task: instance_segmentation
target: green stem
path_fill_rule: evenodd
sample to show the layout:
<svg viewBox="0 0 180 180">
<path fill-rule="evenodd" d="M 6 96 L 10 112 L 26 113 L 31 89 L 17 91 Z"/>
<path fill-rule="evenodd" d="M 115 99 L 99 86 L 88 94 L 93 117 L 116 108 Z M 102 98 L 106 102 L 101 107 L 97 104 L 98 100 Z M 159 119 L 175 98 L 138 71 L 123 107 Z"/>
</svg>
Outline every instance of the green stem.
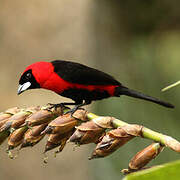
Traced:
<svg viewBox="0 0 180 180">
<path fill-rule="evenodd" d="M 154 141 L 159 142 L 163 145 L 167 145 L 164 143 L 166 143 L 165 139 L 166 137 L 166 135 L 159 133 L 145 127 L 143 127 L 142 132 L 142 136 L 145 138 L 150 139 Z"/>
<path fill-rule="evenodd" d="M 121 127 L 129 124 L 123 121 L 118 119 L 114 119 L 113 122 L 112 122 L 114 127 L 116 128 Z"/>
<path fill-rule="evenodd" d="M 169 136 L 165 135 L 161 133 L 159 133 L 148 128 L 142 126 L 141 133 L 141 137 L 152 140 L 156 142 L 158 142 L 162 145 L 168 146 L 170 148 L 175 151 L 180 153 L 180 142 L 179 142 L 175 139 Z M 121 127 L 127 125 L 131 125 L 121 120 L 117 119 L 113 119 L 112 122 L 113 127 L 116 128 Z M 92 113 L 88 113 L 88 115 L 87 116 L 89 120 L 93 120 L 92 119 L 100 117 L 101 116 L 98 116 Z M 106 118 L 105 116 L 104 118 Z"/>
<path fill-rule="evenodd" d="M 91 120 L 97 118 L 98 117 L 100 116 L 98 116 L 93 113 L 88 113 L 87 116 L 88 119 Z"/>
</svg>

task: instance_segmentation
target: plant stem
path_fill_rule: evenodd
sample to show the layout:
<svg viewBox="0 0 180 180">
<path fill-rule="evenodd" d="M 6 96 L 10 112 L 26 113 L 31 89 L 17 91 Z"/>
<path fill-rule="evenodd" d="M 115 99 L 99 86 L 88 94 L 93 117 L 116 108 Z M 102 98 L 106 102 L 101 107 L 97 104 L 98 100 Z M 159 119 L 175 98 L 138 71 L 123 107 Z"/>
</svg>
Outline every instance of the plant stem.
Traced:
<svg viewBox="0 0 180 180">
<path fill-rule="evenodd" d="M 166 87 L 161 90 L 161 91 L 165 91 L 180 84 L 180 81 L 177 81 L 177 82 Z"/>
<path fill-rule="evenodd" d="M 173 138 L 169 136 L 165 135 L 161 133 L 159 133 L 148 128 L 142 126 L 141 133 L 141 137 L 146 138 L 152 140 L 156 142 L 158 142 L 162 145 L 166 146 L 179 153 L 180 153 L 180 142 Z M 122 127 L 126 125 L 131 125 L 121 120 L 117 119 L 113 118 L 115 119 L 112 119 L 112 124 L 114 128 Z M 89 121 L 90 120 L 100 117 L 101 116 L 98 116 L 92 113 L 88 113 L 87 117 L 88 117 Z M 108 117 L 103 117 L 106 118 Z"/>
</svg>

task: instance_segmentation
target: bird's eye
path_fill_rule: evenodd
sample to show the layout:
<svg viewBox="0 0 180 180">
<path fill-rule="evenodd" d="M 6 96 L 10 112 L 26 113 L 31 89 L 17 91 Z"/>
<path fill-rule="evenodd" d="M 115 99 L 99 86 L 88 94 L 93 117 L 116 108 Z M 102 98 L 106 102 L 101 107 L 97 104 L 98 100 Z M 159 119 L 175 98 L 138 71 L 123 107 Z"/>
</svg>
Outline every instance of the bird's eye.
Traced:
<svg viewBox="0 0 180 180">
<path fill-rule="evenodd" d="M 29 80 L 31 77 L 31 73 L 27 73 L 26 76 Z"/>
</svg>

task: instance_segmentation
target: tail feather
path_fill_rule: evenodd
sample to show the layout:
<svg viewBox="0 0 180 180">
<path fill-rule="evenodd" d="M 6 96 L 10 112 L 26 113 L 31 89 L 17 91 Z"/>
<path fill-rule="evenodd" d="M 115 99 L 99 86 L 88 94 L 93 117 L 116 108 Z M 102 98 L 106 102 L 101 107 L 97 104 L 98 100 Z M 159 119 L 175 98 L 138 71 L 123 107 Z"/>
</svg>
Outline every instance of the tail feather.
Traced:
<svg viewBox="0 0 180 180">
<path fill-rule="evenodd" d="M 125 95 L 130 96 L 136 98 L 142 99 L 153 102 L 160 105 L 164 106 L 168 108 L 174 108 L 174 105 L 171 104 L 167 102 L 162 101 L 158 99 L 144 94 L 140 92 L 138 92 L 134 90 L 124 87 L 117 87 L 115 91 L 115 93 L 117 96 L 121 95 Z"/>
</svg>

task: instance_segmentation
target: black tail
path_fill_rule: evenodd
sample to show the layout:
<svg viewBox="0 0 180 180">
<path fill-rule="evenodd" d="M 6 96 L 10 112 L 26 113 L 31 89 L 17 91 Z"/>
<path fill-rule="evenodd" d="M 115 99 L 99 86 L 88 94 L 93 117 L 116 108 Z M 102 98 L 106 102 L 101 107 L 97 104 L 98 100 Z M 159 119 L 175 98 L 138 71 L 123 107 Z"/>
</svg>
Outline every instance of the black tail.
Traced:
<svg viewBox="0 0 180 180">
<path fill-rule="evenodd" d="M 121 95 L 125 95 L 137 98 L 142 99 L 153 102 L 160 105 L 170 108 L 174 108 L 174 105 L 171 104 L 160 100 L 158 99 L 144 94 L 131 89 L 129 89 L 125 87 L 118 87 L 115 89 L 115 93 L 117 96 Z"/>
</svg>

